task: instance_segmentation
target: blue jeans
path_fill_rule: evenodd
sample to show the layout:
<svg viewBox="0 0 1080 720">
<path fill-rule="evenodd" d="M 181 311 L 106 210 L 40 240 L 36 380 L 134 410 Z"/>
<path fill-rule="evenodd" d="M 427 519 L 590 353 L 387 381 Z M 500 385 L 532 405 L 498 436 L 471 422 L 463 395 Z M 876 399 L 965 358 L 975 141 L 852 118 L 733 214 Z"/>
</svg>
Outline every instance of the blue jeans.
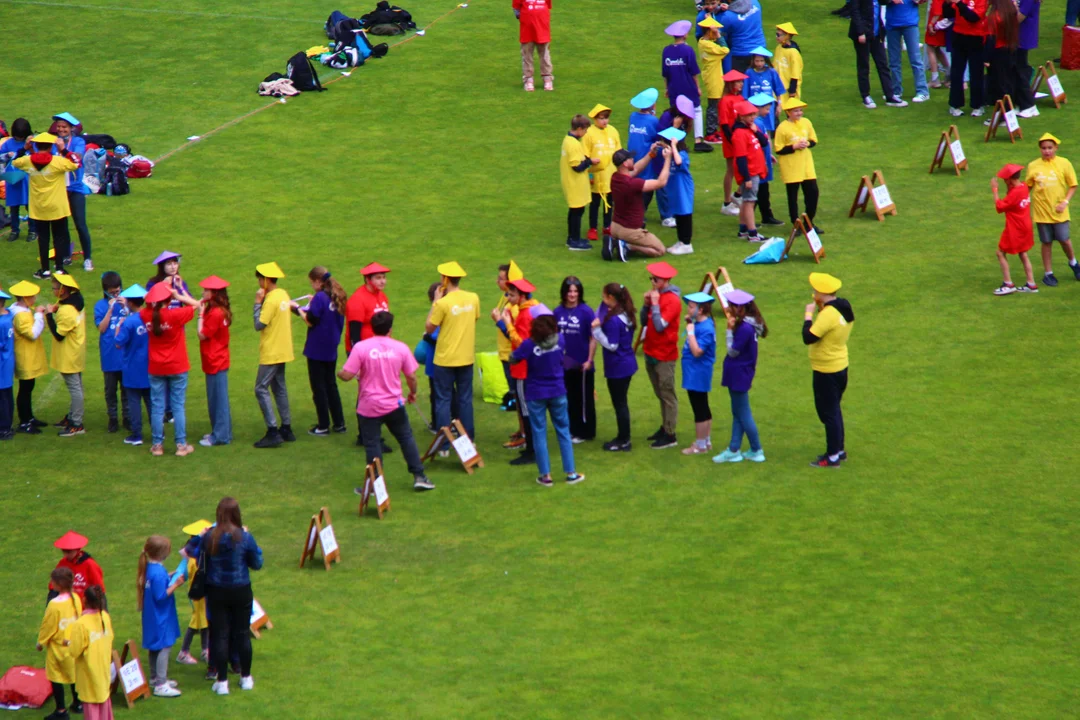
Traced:
<svg viewBox="0 0 1080 720">
<path fill-rule="evenodd" d="M 230 405 L 228 394 L 228 369 L 212 374 L 205 374 L 208 411 L 211 423 L 211 439 L 214 445 L 225 445 L 231 443 L 232 438 Z"/>
<path fill-rule="evenodd" d="M 747 437 L 751 450 L 756 452 L 762 450 L 757 427 L 751 412 L 748 392 L 737 392 L 729 389 L 733 421 L 732 438 L 728 449 L 736 453 L 741 447 L 743 435 Z"/>
<path fill-rule="evenodd" d="M 434 424 L 437 429 L 450 425 L 451 419 L 451 401 L 455 388 L 459 406 L 458 417 L 470 438 L 475 442 L 473 419 L 473 364 L 463 366 L 449 367 L 433 365 L 433 390 L 435 401 L 435 415 Z"/>
<path fill-rule="evenodd" d="M 186 424 L 185 405 L 188 374 L 183 373 L 167 376 L 149 375 L 151 389 L 151 422 L 152 444 L 161 445 L 164 439 L 164 421 L 166 398 L 168 399 L 174 420 L 174 438 L 178 446 L 186 444 Z"/>
<path fill-rule="evenodd" d="M 894 94 L 899 98 L 903 94 L 901 67 L 902 62 L 901 49 L 901 42 L 905 45 L 914 79 L 916 94 L 930 95 L 925 74 L 922 56 L 919 45 L 921 39 L 919 26 L 914 26 L 886 29 L 888 56 Z"/>
<path fill-rule="evenodd" d="M 547 476 L 551 470 L 547 441 L 547 413 L 550 412 L 560 451 L 563 470 L 567 475 L 575 473 L 573 446 L 569 429 L 568 401 L 566 394 L 555 398 L 528 401 L 529 419 L 532 431 L 534 448 L 538 469 L 541 476 Z"/>
<path fill-rule="evenodd" d="M 145 404 L 148 416 L 152 415 L 150 392 L 150 388 L 135 388 L 125 387 L 128 407 L 127 411 L 129 416 L 131 428 L 131 435 L 140 439 L 142 438 L 142 404 Z"/>
</svg>

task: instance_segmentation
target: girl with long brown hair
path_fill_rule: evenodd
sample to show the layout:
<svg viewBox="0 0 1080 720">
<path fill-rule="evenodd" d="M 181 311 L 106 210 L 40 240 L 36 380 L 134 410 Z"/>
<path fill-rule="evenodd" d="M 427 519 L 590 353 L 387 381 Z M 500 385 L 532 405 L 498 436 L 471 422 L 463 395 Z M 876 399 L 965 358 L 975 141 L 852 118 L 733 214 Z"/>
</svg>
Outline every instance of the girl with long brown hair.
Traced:
<svg viewBox="0 0 1080 720">
<path fill-rule="evenodd" d="M 230 444 L 232 439 L 231 413 L 228 395 L 228 373 L 230 366 L 230 329 L 232 322 L 232 314 L 227 290 L 228 282 L 216 276 L 211 276 L 200 282 L 203 294 L 199 307 L 197 331 L 200 342 L 201 363 L 206 380 L 207 405 L 211 423 L 211 432 L 200 439 L 200 445 L 207 447 Z"/>
<path fill-rule="evenodd" d="M 990 0 L 986 17 L 988 33 L 991 39 L 987 49 L 989 66 L 987 87 L 988 93 L 986 100 L 987 105 L 993 105 L 1007 94 L 1017 105 L 1021 103 L 1023 91 L 1020 86 L 1028 88 L 1028 80 L 1019 74 L 1017 62 L 1017 53 L 1019 42 L 1019 19 L 1017 7 L 1012 0 Z M 1032 105 L 1033 101 L 1025 105 L 1023 110 Z"/>
<path fill-rule="evenodd" d="M 68 651 L 75 664 L 76 684 L 84 720 L 113 720 L 110 692 L 112 658 L 113 630 L 110 615 L 105 609 L 105 597 L 103 588 L 99 585 L 90 585 L 85 592 L 85 609 L 77 621 L 72 625 Z"/>
<path fill-rule="evenodd" d="M 630 383 L 638 368 L 633 346 L 636 323 L 634 303 L 627 288 L 620 283 L 608 283 L 602 290 L 602 303 L 592 324 L 592 335 L 603 351 L 605 377 L 616 416 L 618 431 L 617 437 L 603 445 L 603 449 L 609 451 L 631 451 L 630 426 L 630 414 L 627 397 Z"/>
<path fill-rule="evenodd" d="M 758 339 L 768 336 L 768 328 L 754 300 L 754 296 L 742 290 L 734 290 L 724 295 L 729 304 L 722 383 L 729 390 L 733 420 L 732 436 L 728 448 L 713 458 L 714 462 L 739 462 L 745 459 L 755 462 L 764 462 L 765 458 L 755 422 L 750 409 L 749 393 L 756 370 L 758 354 Z M 742 439 L 745 434 L 751 449 L 744 453 L 740 451 Z"/>
<path fill-rule="evenodd" d="M 74 575 L 70 568 L 56 567 L 50 575 L 50 586 L 58 591 L 58 595 L 48 602 L 39 630 L 37 651 L 46 650 L 46 675 L 52 686 L 56 709 L 49 717 L 54 719 L 65 718 L 69 715 L 65 700 L 64 684 L 72 685 L 73 702 L 71 712 L 81 712 L 81 706 L 75 686 L 76 679 L 74 662 L 65 647 L 70 637 L 70 626 L 75 623 L 82 611 L 82 603 L 73 589 Z"/>
<path fill-rule="evenodd" d="M 176 697 L 181 694 L 175 683 L 167 678 L 169 655 L 172 647 L 181 636 L 173 593 L 184 581 L 179 575 L 171 584 L 169 573 L 163 564 L 171 552 L 171 541 L 160 534 L 148 537 L 139 559 L 137 579 L 137 605 L 142 617 L 142 646 L 149 651 L 150 684 L 156 697 Z"/>
<path fill-rule="evenodd" d="M 345 322 L 345 314 L 348 298 L 343 288 L 326 267 L 316 266 L 309 272 L 308 277 L 314 293 L 306 306 L 301 307 L 296 302 L 292 303 L 293 310 L 307 323 L 307 336 L 303 353 L 307 359 L 309 380 L 317 415 L 317 424 L 308 430 L 310 435 L 325 436 L 331 432 L 331 420 L 334 432 L 344 433 L 346 430 L 341 401 L 335 376 L 339 345 Z"/>
</svg>

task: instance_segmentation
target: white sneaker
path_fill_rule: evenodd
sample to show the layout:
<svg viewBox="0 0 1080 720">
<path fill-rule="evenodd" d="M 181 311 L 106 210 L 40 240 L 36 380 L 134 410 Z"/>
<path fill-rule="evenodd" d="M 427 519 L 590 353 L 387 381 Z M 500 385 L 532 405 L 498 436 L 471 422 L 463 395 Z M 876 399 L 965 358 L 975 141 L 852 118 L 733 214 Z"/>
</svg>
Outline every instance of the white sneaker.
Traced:
<svg viewBox="0 0 1080 720">
<path fill-rule="evenodd" d="M 920 93 L 915 95 L 912 99 L 912 103 L 920 103 L 929 101 L 930 99 L 929 95 Z"/>
<path fill-rule="evenodd" d="M 1018 116 L 1025 118 L 1030 118 L 1038 116 L 1040 115 L 1038 108 L 1033 105 L 1033 106 L 1025 110 L 1018 111 Z"/>
<path fill-rule="evenodd" d="M 211 688 L 213 693 L 220 695 L 228 695 L 229 693 L 228 680 L 224 681 L 215 681 Z"/>
<path fill-rule="evenodd" d="M 863 100 L 864 107 L 867 109 L 876 109 L 877 105 L 870 96 L 866 96 Z"/>
<path fill-rule="evenodd" d="M 981 106 L 971 111 L 970 116 L 973 117 L 979 117 L 984 114 L 984 110 Z"/>
<path fill-rule="evenodd" d="M 84 271 L 90 271 L 95 270 L 91 259 L 85 259 L 83 265 Z"/>
<path fill-rule="evenodd" d="M 240 682 L 240 686 L 242 690 L 252 690 L 254 687 L 254 682 L 253 677 L 249 676 L 241 677 Z"/>
<path fill-rule="evenodd" d="M 160 685 L 154 688 L 153 695 L 157 697 L 168 697 L 166 698 L 178 697 L 182 694 L 179 690 L 166 684 Z"/>
<path fill-rule="evenodd" d="M 685 244 L 679 241 L 667 248 L 667 253 L 674 255 L 686 255 L 693 254 L 694 250 L 692 245 Z"/>
<path fill-rule="evenodd" d="M 666 228 L 674 228 L 677 224 L 673 216 L 668 218 L 662 218 L 661 225 Z"/>
<path fill-rule="evenodd" d="M 949 114 L 954 117 L 959 117 L 963 115 L 963 110 L 953 107 L 949 107 Z"/>
<path fill-rule="evenodd" d="M 731 203 L 726 203 L 722 206 L 721 213 L 725 215 L 734 216 L 739 216 L 740 207 L 738 203 L 733 202 L 729 202 Z"/>
</svg>

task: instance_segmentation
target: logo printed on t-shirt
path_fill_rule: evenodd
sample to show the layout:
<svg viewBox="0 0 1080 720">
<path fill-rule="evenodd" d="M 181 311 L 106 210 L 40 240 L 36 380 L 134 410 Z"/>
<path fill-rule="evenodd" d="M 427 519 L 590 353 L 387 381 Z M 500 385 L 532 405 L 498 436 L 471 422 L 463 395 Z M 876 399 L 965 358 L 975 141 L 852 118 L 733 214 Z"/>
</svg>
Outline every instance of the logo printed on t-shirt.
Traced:
<svg viewBox="0 0 1080 720">
<path fill-rule="evenodd" d="M 369 352 L 369 357 L 374 360 L 389 359 L 393 359 L 397 357 L 396 353 L 391 349 L 383 351 L 373 347 Z"/>
<path fill-rule="evenodd" d="M 666 66 L 685 66 L 685 59 L 681 58 L 671 59 L 673 58 L 665 58 L 664 61 Z"/>
<path fill-rule="evenodd" d="M 453 305 L 451 308 L 451 314 L 456 316 L 464 312 L 473 312 L 476 310 L 472 304 L 468 304 L 463 306 Z"/>
</svg>

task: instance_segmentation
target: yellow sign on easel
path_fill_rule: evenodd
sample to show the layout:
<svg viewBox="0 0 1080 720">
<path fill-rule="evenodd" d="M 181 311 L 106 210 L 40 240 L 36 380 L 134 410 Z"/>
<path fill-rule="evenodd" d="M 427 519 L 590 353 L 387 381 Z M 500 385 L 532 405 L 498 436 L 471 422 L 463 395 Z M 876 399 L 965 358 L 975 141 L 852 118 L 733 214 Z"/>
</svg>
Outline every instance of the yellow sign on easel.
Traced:
<svg viewBox="0 0 1080 720">
<path fill-rule="evenodd" d="M 947 130 L 943 131 L 936 150 L 934 159 L 931 164 L 929 172 L 932 174 L 936 168 L 942 168 L 946 151 L 950 156 L 957 176 L 961 175 L 961 171 L 969 168 L 960 139 L 958 130 L 955 125 L 951 125 Z"/>
</svg>

